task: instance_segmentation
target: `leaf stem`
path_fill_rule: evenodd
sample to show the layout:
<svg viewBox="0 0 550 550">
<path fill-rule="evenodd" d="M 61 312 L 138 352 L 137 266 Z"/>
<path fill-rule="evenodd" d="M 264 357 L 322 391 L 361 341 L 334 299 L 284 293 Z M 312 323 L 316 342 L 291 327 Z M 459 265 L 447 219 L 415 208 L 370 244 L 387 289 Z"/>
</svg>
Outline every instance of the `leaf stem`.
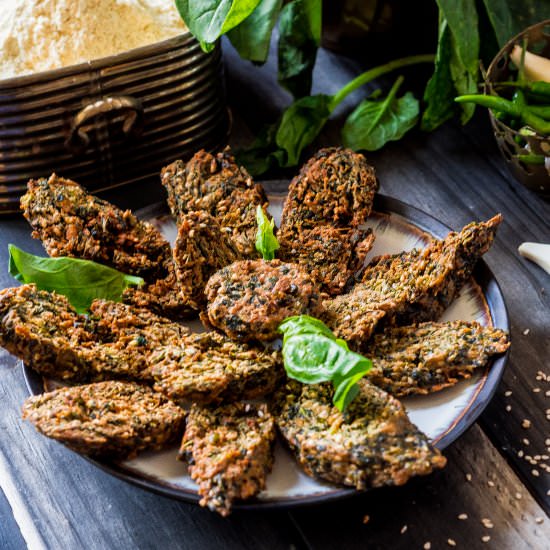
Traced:
<svg viewBox="0 0 550 550">
<path fill-rule="evenodd" d="M 367 132 L 366 131 L 367 136 L 376 126 L 384 114 L 386 113 L 388 105 L 390 105 L 398 91 L 399 87 L 400 87 L 404 80 L 404 76 L 399 76 L 393 85 L 387 96 L 383 101 L 383 105 L 372 122 L 371 122 Z"/>
<path fill-rule="evenodd" d="M 424 54 L 401 58 L 391 61 L 385 64 L 368 70 L 352 80 L 341 89 L 333 96 L 329 106 L 331 112 L 351 93 L 365 84 L 385 74 L 406 66 L 422 63 L 434 62 L 435 58 L 434 54 Z"/>
</svg>

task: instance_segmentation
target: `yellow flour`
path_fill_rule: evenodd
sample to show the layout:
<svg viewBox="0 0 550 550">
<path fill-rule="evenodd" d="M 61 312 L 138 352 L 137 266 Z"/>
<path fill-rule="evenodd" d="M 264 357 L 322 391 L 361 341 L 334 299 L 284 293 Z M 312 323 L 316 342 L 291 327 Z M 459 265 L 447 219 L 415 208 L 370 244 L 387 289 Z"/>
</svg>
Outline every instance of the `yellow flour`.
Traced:
<svg viewBox="0 0 550 550">
<path fill-rule="evenodd" d="M 114 54 L 169 38 L 184 32 L 185 27 L 179 16 L 173 0 L 0 0 L 0 78 L 7 78 L 66 66 Z"/>
</svg>

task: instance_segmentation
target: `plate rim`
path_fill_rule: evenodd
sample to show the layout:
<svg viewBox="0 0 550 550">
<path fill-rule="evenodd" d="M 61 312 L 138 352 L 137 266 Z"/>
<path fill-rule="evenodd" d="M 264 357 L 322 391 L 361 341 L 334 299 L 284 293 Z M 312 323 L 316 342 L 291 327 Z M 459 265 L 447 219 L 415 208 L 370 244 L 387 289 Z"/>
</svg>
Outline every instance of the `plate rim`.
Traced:
<svg viewBox="0 0 550 550">
<path fill-rule="evenodd" d="M 510 347 L 506 352 L 494 359 L 486 366 L 481 385 L 468 405 L 434 445 L 440 451 L 450 446 L 472 426 L 486 408 L 496 392 L 509 358 Z M 190 503 L 198 503 L 201 498 L 197 493 L 182 487 L 176 487 L 169 482 L 135 470 L 127 467 L 122 467 L 119 462 L 107 462 L 89 457 L 64 447 L 109 474 L 121 480 L 159 495 Z M 396 214 L 404 218 L 406 222 L 437 238 L 444 238 L 452 229 L 446 224 L 424 211 L 392 197 L 376 193 L 372 210 L 384 214 Z M 351 497 L 372 490 L 360 491 L 353 488 L 343 488 L 335 486 L 335 490 L 316 495 L 283 497 L 269 500 L 255 499 L 241 503 L 234 503 L 232 510 L 266 510 L 281 509 L 325 503 Z M 510 325 L 508 313 L 501 288 L 495 276 L 482 257 L 476 264 L 472 277 L 479 286 L 485 299 L 493 325 L 510 333 Z M 43 393 L 43 380 L 41 376 L 21 361 L 26 386 L 30 395 Z M 274 180 L 262 182 L 267 194 L 285 194 L 288 187 L 288 180 Z M 141 217 L 168 213 L 167 204 L 159 201 L 135 212 Z"/>
</svg>

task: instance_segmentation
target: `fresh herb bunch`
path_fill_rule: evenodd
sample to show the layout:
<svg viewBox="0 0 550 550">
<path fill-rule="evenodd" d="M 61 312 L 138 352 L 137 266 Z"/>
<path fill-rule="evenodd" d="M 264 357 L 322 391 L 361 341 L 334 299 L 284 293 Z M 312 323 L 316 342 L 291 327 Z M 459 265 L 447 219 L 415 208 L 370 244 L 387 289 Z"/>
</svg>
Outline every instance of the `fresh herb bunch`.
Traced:
<svg viewBox="0 0 550 550">
<path fill-rule="evenodd" d="M 280 245 L 274 234 L 274 229 L 275 223 L 273 218 L 270 220 L 264 211 L 261 205 L 257 205 L 256 218 L 258 227 L 256 235 L 255 248 L 262 256 L 263 260 L 273 260 L 275 257 L 275 251 L 279 249 Z"/>
<path fill-rule="evenodd" d="M 344 340 L 336 338 L 330 329 L 320 320 L 306 315 L 288 317 L 279 327 L 279 332 L 283 333 L 283 345 L 282 352 L 285 370 L 288 376 L 303 383 L 310 384 L 325 382 L 332 382 L 334 387 L 333 403 L 342 413 L 359 393 L 358 381 L 365 376 L 372 367 L 372 362 L 363 356 L 351 351 Z"/>
<path fill-rule="evenodd" d="M 78 313 L 86 313 L 94 299 L 99 298 L 120 302 L 125 289 L 134 286 L 143 286 L 144 280 L 140 277 L 128 275 L 110 267 L 91 261 L 67 257 L 51 258 L 35 256 L 20 249 L 10 243 L 9 248 L 9 272 L 14 278 L 23 283 L 34 283 L 40 290 L 53 291 L 66 296 L 71 304 Z"/>
<path fill-rule="evenodd" d="M 205 50 L 210 50 L 221 35 L 225 33 L 242 58 L 261 64 L 267 59 L 272 31 L 277 23 L 279 32 L 278 51 L 278 81 L 297 98 L 283 113 L 276 123 L 264 129 L 249 149 L 241 154 L 239 159 L 255 176 L 271 168 L 293 166 L 299 163 L 303 149 L 315 139 L 339 102 L 351 91 L 377 77 L 386 74 L 389 70 L 376 71 L 391 64 L 382 65 L 365 73 L 378 73 L 371 78 L 358 77 L 333 96 L 320 95 L 310 96 L 313 68 L 321 39 L 322 19 L 322 0 L 184 0 L 175 0 L 184 21 Z M 409 91 L 398 97 L 397 93 L 404 81 L 398 78 L 387 95 L 377 91 L 359 105 L 349 116 L 344 125 L 342 139 L 344 144 L 357 150 L 377 150 L 392 140 L 398 140 L 420 120 L 421 130 L 432 131 L 459 112 L 463 125 L 472 117 L 475 107 L 473 103 L 455 103 L 456 95 L 476 94 L 479 75 L 480 58 L 490 59 L 505 42 L 523 28 L 547 16 L 547 3 L 533 0 L 436 0 L 439 11 L 438 38 L 435 56 L 428 60 L 434 63 L 434 71 L 424 91 L 422 109 L 418 100 Z M 406 65 L 395 62 L 392 71 Z"/>
</svg>

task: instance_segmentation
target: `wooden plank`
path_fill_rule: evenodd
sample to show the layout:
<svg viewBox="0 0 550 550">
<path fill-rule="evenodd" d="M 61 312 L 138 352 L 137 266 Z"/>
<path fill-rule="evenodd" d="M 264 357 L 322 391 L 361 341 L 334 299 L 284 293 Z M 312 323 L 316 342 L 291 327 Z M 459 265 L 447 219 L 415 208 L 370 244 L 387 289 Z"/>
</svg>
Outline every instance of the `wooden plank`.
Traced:
<svg viewBox="0 0 550 550">
<path fill-rule="evenodd" d="M 405 486 L 376 490 L 346 501 L 291 512 L 292 516 L 312 548 L 334 549 L 339 548 L 399 549 L 423 548 L 429 542 L 432 549 L 450 548 L 453 540 L 458 548 L 492 548 L 501 550 L 536 549 L 548 548 L 550 537 L 550 521 L 488 439 L 478 427 L 474 427 L 445 453 L 450 462 L 444 470 L 427 478 L 417 479 Z M 485 544 L 483 537 L 489 536 L 489 540 Z M 370 517 L 365 525 L 366 516 Z"/>
<path fill-rule="evenodd" d="M 39 435 L 29 423 L 22 421 L 20 415 L 21 404 L 27 396 L 19 361 L 2 351 L 0 355 L 0 389 L 2 393 L 3 413 L 0 419 L 0 457 L 7 465 L 7 474 L 13 482 L 33 524 L 21 526 L 21 530 L 34 528 L 48 548 L 81 548 L 102 550 L 106 548 L 232 548 L 287 549 L 291 546 L 302 548 L 302 542 L 285 512 L 242 512 L 225 519 L 194 504 L 183 503 L 156 495 L 130 485 L 107 474 L 56 442 Z M 0 488 L 6 490 L 6 474 L 0 478 Z"/>
</svg>

